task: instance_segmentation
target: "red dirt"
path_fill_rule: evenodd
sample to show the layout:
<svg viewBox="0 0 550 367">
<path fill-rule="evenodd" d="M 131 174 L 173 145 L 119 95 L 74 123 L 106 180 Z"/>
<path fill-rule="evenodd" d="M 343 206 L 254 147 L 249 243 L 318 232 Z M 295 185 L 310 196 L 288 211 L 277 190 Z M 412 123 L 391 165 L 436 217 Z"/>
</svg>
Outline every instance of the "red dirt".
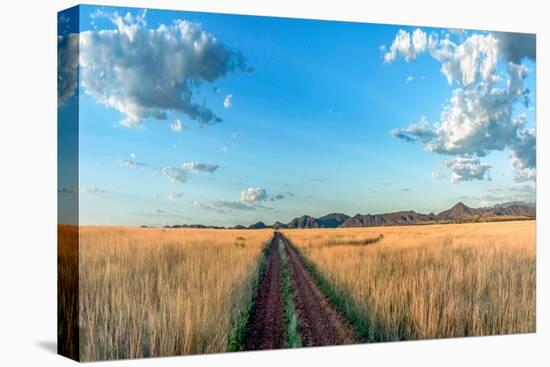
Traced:
<svg viewBox="0 0 550 367">
<path fill-rule="evenodd" d="M 293 291 L 295 301 L 295 305 L 299 320 L 300 330 L 303 346 L 318 346 L 351 344 L 356 341 L 353 330 L 351 327 L 332 306 L 324 295 L 311 274 L 307 271 L 297 253 L 289 244 L 287 239 L 283 236 L 276 233 L 274 240 L 278 238 L 284 241 L 289 263 L 291 269 L 290 273 L 291 287 Z"/>
<path fill-rule="evenodd" d="M 269 254 L 267 258 L 265 271 L 259 285 L 258 292 L 255 297 L 250 317 L 247 324 L 244 346 L 244 350 L 254 350 L 279 349 L 285 347 L 284 324 L 284 309 L 282 297 L 281 286 L 280 258 L 278 248 L 278 236 L 275 235 L 270 245 Z"/>
</svg>

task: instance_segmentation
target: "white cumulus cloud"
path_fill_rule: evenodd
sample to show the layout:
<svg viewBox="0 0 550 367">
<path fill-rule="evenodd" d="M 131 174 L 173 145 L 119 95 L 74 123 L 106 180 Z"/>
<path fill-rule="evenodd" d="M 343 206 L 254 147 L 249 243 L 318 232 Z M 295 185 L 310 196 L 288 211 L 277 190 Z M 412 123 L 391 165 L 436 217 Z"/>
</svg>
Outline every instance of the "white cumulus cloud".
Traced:
<svg viewBox="0 0 550 367">
<path fill-rule="evenodd" d="M 122 16 L 117 13 L 106 15 L 117 29 L 90 30 L 80 33 L 80 75 L 85 92 L 99 102 L 121 112 L 125 117 L 121 123 L 126 126 L 137 126 L 144 118 L 166 119 L 168 112 L 174 111 L 185 114 L 191 119 L 204 123 L 220 122 L 221 118 L 214 113 L 204 102 L 196 100 L 196 90 L 201 83 L 211 83 L 232 72 L 249 70 L 243 55 L 228 48 L 215 36 L 203 30 L 200 24 L 178 19 L 169 25 L 161 24 L 156 28 L 148 28 L 144 12 L 137 15 L 127 14 Z"/>
<path fill-rule="evenodd" d="M 241 192 L 240 200 L 218 200 L 207 202 L 209 203 L 194 202 L 195 207 L 205 210 L 216 211 L 222 213 L 227 213 L 234 210 L 241 211 L 252 211 L 260 209 L 272 209 L 263 205 L 263 202 L 270 201 L 277 201 L 282 200 L 288 196 L 293 196 L 293 193 L 278 194 L 270 197 L 265 189 L 258 187 L 249 187 Z"/>
<path fill-rule="evenodd" d="M 268 200 L 268 196 L 266 190 L 262 188 L 258 187 L 254 188 L 250 187 L 241 192 L 241 194 L 240 198 L 242 202 L 250 203 L 254 203 Z"/>
<path fill-rule="evenodd" d="M 503 32 L 491 32 L 492 36 L 498 41 L 498 48 L 499 54 L 506 60 L 518 64 L 525 58 L 536 60 L 536 35 L 534 34 Z"/>
<path fill-rule="evenodd" d="M 431 35 L 429 36 L 421 30 L 417 29 L 411 34 L 408 32 L 400 29 L 389 49 L 384 55 L 384 59 L 386 63 L 390 63 L 400 56 L 404 58 L 408 62 L 414 60 L 420 54 L 426 51 L 430 47 L 432 46 L 435 40 Z M 385 47 L 381 49 L 385 50 Z"/>
<path fill-rule="evenodd" d="M 494 75 L 497 59 L 497 42 L 495 37 L 475 34 L 466 39 L 462 44 L 457 45 L 448 39 L 444 39 L 439 43 L 439 47 L 433 50 L 432 54 L 438 61 L 442 62 L 441 71 L 446 77 L 449 84 L 456 82 L 465 85 L 481 82 L 481 80 L 490 81 Z"/>
<path fill-rule="evenodd" d="M 57 52 L 58 58 L 58 72 L 57 76 L 58 90 L 58 107 L 62 106 L 69 98 L 76 94 L 76 91 L 78 83 L 78 76 L 79 54 L 78 50 L 79 46 L 79 36 L 76 34 L 70 34 L 68 35 L 58 36 L 58 48 Z"/>
<path fill-rule="evenodd" d="M 491 165 L 483 163 L 481 163 L 479 159 L 475 158 L 467 157 L 458 157 L 453 160 L 446 160 L 444 163 L 446 167 L 450 168 L 452 172 L 451 181 L 453 183 L 458 183 L 462 181 L 483 180 L 486 178 L 490 179 L 489 172 Z"/>
<path fill-rule="evenodd" d="M 428 35 L 418 28 L 412 34 L 403 30 L 399 31 L 389 51 L 385 52 L 384 60 L 388 63 L 400 57 L 407 61 L 413 60 L 420 54 L 425 52 L 441 63 L 441 71 L 450 85 L 458 85 L 453 91 L 448 103 L 444 105 L 437 122 L 430 124 L 423 118 L 417 123 L 412 123 L 408 127 L 391 130 L 392 135 L 407 142 L 419 142 L 423 144 L 426 151 L 461 157 L 484 157 L 492 151 L 510 150 L 512 165 L 516 172 L 516 181 L 532 179 L 536 176 L 534 160 L 529 160 L 534 154 L 536 144 L 534 131 L 526 129 L 527 119 L 525 115 L 514 115 L 515 107 L 519 104 L 528 107 L 530 100 L 530 91 L 523 85 L 529 71 L 527 67 L 517 62 L 525 58 L 534 59 L 534 39 L 531 35 L 503 34 L 492 33 L 486 34 L 475 34 L 462 38 L 460 43 L 454 43 L 449 37 L 439 40 L 437 34 Z M 461 175 L 453 175 L 455 183 L 465 180 Z M 503 62 L 502 67 L 498 67 L 499 58 Z M 485 169 L 484 165 L 479 165 L 480 169 Z M 412 42 L 416 36 L 417 42 Z"/>
<path fill-rule="evenodd" d="M 224 100 L 223 104 L 226 109 L 228 109 L 232 107 L 232 95 L 230 94 L 224 98 Z"/>
<path fill-rule="evenodd" d="M 516 182 L 521 182 L 529 180 L 536 180 L 536 137 L 534 129 L 527 129 L 521 132 L 519 138 L 514 143 L 511 148 L 511 162 L 515 172 L 515 176 L 514 178 Z"/>
<path fill-rule="evenodd" d="M 170 129 L 175 132 L 179 132 L 183 130 L 185 128 L 179 119 L 177 119 L 171 124 L 170 125 Z"/>
<path fill-rule="evenodd" d="M 446 154 L 476 154 L 481 157 L 493 150 L 503 150 L 514 142 L 518 135 L 518 131 L 524 127 L 525 121 L 522 117 L 513 118 L 513 107 L 518 97 L 518 90 L 508 88 L 502 89 L 494 89 L 487 86 L 481 86 L 477 88 L 456 89 L 451 97 L 450 104 L 443 109 L 438 126 L 434 126 L 433 130 L 435 134 L 433 141 L 426 145 L 426 150 Z"/>
<path fill-rule="evenodd" d="M 414 123 L 410 124 L 407 128 L 394 129 L 390 132 L 392 136 L 403 140 L 407 142 L 415 142 L 419 141 L 423 143 L 427 143 L 431 141 L 436 137 L 436 133 L 425 118 L 423 116 L 419 123 Z"/>
</svg>

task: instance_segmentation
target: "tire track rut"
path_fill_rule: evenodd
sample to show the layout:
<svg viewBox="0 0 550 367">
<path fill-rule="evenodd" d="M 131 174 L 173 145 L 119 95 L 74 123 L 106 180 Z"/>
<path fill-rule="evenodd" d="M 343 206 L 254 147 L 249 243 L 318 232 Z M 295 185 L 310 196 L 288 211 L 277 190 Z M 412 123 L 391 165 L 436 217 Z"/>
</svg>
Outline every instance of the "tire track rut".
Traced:
<svg viewBox="0 0 550 367">
<path fill-rule="evenodd" d="M 321 346 L 350 344 L 354 343 L 356 339 L 352 328 L 333 307 L 323 293 L 312 275 L 308 272 L 297 253 L 289 244 L 287 239 L 280 235 L 280 241 L 284 242 L 288 257 L 291 270 L 291 286 L 294 292 L 296 309 L 300 323 L 300 330 L 303 346 Z"/>
<path fill-rule="evenodd" d="M 247 323 L 244 345 L 244 350 L 280 349 L 285 347 L 285 327 L 284 302 L 282 298 L 281 271 L 281 262 L 278 247 L 282 241 L 288 258 L 290 270 L 290 280 L 294 302 L 299 321 L 299 329 L 303 347 L 351 344 L 357 341 L 352 328 L 334 308 L 322 292 L 312 275 L 308 272 L 297 253 L 281 233 L 275 232 L 268 252 L 265 271 L 260 282 L 249 319 Z"/>
<path fill-rule="evenodd" d="M 274 236 L 269 249 L 266 261 L 266 268 L 259 285 L 258 291 L 255 297 L 250 317 L 247 324 L 246 335 L 244 341 L 244 350 L 250 350 L 279 349 L 285 347 L 284 322 L 284 309 L 281 288 L 281 268 L 279 252 L 277 247 L 279 244 L 277 236 Z"/>
</svg>

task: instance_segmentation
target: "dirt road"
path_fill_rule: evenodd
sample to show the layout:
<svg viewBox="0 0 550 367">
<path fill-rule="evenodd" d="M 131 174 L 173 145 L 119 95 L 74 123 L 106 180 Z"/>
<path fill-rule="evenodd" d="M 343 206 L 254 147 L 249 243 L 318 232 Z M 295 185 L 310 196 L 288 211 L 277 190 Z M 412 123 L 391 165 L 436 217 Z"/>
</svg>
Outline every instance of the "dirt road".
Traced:
<svg viewBox="0 0 550 367">
<path fill-rule="evenodd" d="M 291 270 L 291 285 L 295 298 L 296 309 L 299 319 L 302 342 L 303 346 L 320 346 L 331 345 L 350 344 L 355 341 L 354 333 L 352 328 L 339 314 L 332 306 L 324 295 L 311 274 L 307 271 L 297 253 L 288 243 L 285 237 L 280 235 L 280 240 L 284 242 L 288 257 Z"/>
<path fill-rule="evenodd" d="M 255 350 L 276 349 L 283 348 L 285 344 L 284 325 L 284 309 L 281 290 L 281 282 L 280 259 L 278 248 L 279 243 L 278 236 L 275 235 L 270 245 L 269 254 L 266 260 L 266 266 L 264 274 L 260 282 L 257 294 L 256 294 L 250 317 L 247 324 L 244 346 L 244 350 Z"/>
<path fill-rule="evenodd" d="M 356 341 L 352 327 L 339 315 L 323 294 L 312 275 L 308 272 L 297 253 L 289 244 L 287 239 L 278 232 L 275 232 L 268 258 L 266 272 L 260 283 L 250 319 L 247 325 L 247 333 L 245 339 L 245 350 L 251 350 L 284 348 L 285 342 L 284 305 L 281 294 L 281 283 L 280 258 L 277 248 L 282 241 L 285 248 L 290 268 L 290 282 L 296 310 L 298 316 L 299 330 L 303 346 L 318 346 L 350 344 Z"/>
</svg>

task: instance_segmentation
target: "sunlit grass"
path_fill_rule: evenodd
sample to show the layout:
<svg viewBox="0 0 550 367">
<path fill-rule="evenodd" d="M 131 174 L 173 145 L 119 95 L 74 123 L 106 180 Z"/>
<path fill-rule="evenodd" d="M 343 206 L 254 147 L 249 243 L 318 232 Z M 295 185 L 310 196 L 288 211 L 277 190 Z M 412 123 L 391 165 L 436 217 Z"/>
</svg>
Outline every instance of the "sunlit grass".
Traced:
<svg viewBox="0 0 550 367">
<path fill-rule="evenodd" d="M 230 337 L 235 330 L 241 310 L 250 298 L 262 250 L 272 236 L 272 230 L 245 231 L 231 230 L 112 228 L 104 227 L 81 227 L 80 250 L 80 352 L 82 360 L 98 360 L 218 352 L 226 351 Z"/>
<path fill-rule="evenodd" d="M 416 226 L 321 230 L 285 230 L 284 233 L 314 265 L 331 286 L 341 297 L 343 310 L 353 310 L 361 322 L 360 334 L 367 340 L 379 341 L 535 332 L 535 296 L 536 292 L 535 271 L 535 221 L 518 222 Z M 376 238 L 381 238 L 375 244 L 366 240 Z"/>
</svg>

